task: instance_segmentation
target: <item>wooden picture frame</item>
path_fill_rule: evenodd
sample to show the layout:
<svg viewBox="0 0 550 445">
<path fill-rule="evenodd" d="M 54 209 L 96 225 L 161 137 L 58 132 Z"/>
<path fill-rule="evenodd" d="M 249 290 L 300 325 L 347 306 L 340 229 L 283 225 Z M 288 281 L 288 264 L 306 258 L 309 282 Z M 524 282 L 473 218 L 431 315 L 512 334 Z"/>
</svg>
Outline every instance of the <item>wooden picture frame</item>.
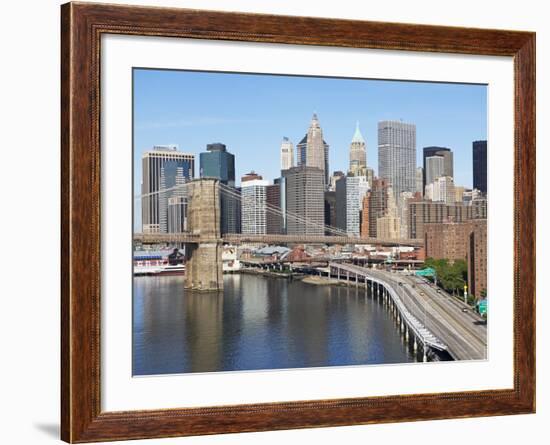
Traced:
<svg viewBox="0 0 550 445">
<path fill-rule="evenodd" d="M 69 443 L 330 426 L 529 413 L 535 412 L 535 34 L 528 32 L 461 28 L 328 19 L 83 3 L 69 3 L 61 6 L 61 149 L 61 222 L 61 315 L 61 438 Z M 514 267 L 514 389 L 272 403 L 216 407 L 122 412 L 102 412 L 100 401 L 100 287 L 100 161 L 100 38 L 105 33 L 145 36 L 158 36 L 345 47 L 506 56 L 514 57 L 515 83 Z"/>
</svg>

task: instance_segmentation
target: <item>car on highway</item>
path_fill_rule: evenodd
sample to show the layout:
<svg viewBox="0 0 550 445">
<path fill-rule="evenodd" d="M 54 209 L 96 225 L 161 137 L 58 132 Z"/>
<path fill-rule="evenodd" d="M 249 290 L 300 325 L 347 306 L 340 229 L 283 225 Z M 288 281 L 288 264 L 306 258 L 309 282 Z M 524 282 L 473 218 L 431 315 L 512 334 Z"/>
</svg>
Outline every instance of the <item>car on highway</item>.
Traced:
<svg viewBox="0 0 550 445">
<path fill-rule="evenodd" d="M 425 295 L 424 292 L 420 292 L 420 296 L 424 296 Z"/>
<path fill-rule="evenodd" d="M 441 294 L 441 290 L 439 289 L 438 288 L 436 292 L 439 294 Z"/>
<path fill-rule="evenodd" d="M 462 312 L 468 312 L 468 309 L 466 308 L 462 308 Z"/>
<path fill-rule="evenodd" d="M 403 286 L 403 282 L 398 282 L 399 286 Z"/>
</svg>

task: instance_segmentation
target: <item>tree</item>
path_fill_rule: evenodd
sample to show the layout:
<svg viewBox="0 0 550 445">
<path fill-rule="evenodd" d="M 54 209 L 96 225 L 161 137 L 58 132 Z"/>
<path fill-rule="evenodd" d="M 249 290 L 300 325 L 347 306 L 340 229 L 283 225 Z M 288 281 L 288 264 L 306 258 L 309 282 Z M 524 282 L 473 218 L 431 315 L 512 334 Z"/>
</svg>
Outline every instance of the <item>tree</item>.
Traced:
<svg viewBox="0 0 550 445">
<path fill-rule="evenodd" d="M 458 291 L 462 290 L 467 280 L 467 265 L 465 260 L 456 260 L 451 263 L 450 264 L 448 259 L 441 259 L 427 258 L 425 261 L 425 265 L 432 268 L 436 271 L 437 279 L 441 286 L 446 290 L 450 292 Z"/>
</svg>

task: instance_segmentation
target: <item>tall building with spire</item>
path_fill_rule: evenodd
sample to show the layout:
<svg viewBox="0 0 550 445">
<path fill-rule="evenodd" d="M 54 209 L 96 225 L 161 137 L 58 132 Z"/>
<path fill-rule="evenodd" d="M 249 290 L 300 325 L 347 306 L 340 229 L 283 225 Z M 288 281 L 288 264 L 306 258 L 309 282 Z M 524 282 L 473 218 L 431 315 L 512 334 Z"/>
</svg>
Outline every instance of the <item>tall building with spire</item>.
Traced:
<svg viewBox="0 0 550 445">
<path fill-rule="evenodd" d="M 293 144 L 288 137 L 284 137 L 281 146 L 280 150 L 281 170 L 286 170 L 291 168 L 295 166 L 294 161 L 294 148 Z"/>
<path fill-rule="evenodd" d="M 357 121 L 355 132 L 352 139 L 350 146 L 349 161 L 350 161 L 349 168 L 349 172 L 356 175 L 364 169 L 366 169 L 367 164 L 367 160 L 366 143 L 360 131 L 359 127 L 359 123 Z"/>
<path fill-rule="evenodd" d="M 316 113 L 314 113 L 307 133 L 297 146 L 297 165 L 300 166 L 315 167 L 320 169 L 323 173 L 325 188 L 329 182 L 329 145 L 324 141 L 321 127 Z"/>
</svg>

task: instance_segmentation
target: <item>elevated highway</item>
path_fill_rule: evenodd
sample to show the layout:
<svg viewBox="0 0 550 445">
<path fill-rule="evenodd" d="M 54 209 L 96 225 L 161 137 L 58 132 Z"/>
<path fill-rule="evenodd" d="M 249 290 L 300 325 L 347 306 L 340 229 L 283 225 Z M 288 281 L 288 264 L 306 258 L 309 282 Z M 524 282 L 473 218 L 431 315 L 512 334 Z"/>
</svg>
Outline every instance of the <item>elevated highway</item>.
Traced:
<svg viewBox="0 0 550 445">
<path fill-rule="evenodd" d="M 483 360 L 487 358 L 487 332 L 486 321 L 465 304 L 442 290 L 438 291 L 433 285 L 427 284 L 419 277 L 397 273 L 368 269 L 368 275 L 384 279 L 400 295 L 403 302 L 407 308 L 413 315 L 424 323 L 425 327 L 429 330 L 447 346 L 447 352 L 456 360 Z"/>
</svg>

